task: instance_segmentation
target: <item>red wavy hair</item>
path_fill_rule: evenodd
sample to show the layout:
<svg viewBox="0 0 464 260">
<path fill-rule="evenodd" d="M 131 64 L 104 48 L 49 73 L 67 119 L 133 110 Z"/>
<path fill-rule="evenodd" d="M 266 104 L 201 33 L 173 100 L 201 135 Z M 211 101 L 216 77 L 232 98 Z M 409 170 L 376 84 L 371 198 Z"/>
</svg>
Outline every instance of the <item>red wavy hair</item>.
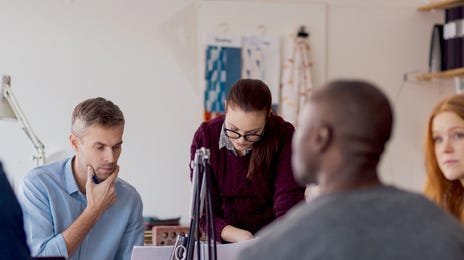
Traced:
<svg viewBox="0 0 464 260">
<path fill-rule="evenodd" d="M 438 164 L 435 152 L 435 146 L 433 138 L 432 125 L 435 116 L 443 112 L 450 112 L 454 113 L 464 120 L 464 94 L 456 95 L 444 99 L 435 106 L 430 115 L 428 120 L 427 125 L 424 149 L 425 153 L 425 165 L 427 174 L 427 178 L 424 192 L 426 196 L 460 220 L 461 223 L 464 223 L 464 188 L 460 181 L 458 180 L 451 181 L 446 179 Z"/>
</svg>

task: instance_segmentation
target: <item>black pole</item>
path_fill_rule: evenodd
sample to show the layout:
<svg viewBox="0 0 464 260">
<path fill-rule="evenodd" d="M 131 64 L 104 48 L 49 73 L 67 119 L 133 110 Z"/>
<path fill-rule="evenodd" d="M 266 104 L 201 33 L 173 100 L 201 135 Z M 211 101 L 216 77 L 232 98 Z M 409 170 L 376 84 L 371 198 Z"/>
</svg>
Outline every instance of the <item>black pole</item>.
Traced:
<svg viewBox="0 0 464 260">
<path fill-rule="evenodd" d="M 211 189 L 211 185 L 210 164 L 209 160 L 210 156 L 210 150 L 203 147 L 201 149 L 197 149 L 195 155 L 193 166 L 193 181 L 191 213 L 191 219 L 189 231 L 187 239 L 186 260 L 193 260 L 195 252 L 195 244 L 196 242 L 197 259 L 201 260 L 202 253 L 201 248 L 201 238 L 200 217 L 205 216 L 205 230 L 207 237 L 208 260 L 217 260 L 217 251 L 215 234 L 214 219 L 212 204 Z"/>
<path fill-rule="evenodd" d="M 199 179 L 198 177 L 199 186 L 196 203 L 196 208 L 195 206 L 196 211 L 195 218 L 196 223 L 195 228 L 195 235 L 194 239 L 196 243 L 197 251 L 197 260 L 201 260 L 201 254 L 200 233 L 200 222 L 199 224 L 201 213 L 201 207 L 202 201 L 201 196 L 202 184 L 204 176 L 203 169 L 202 165 L 199 165 L 200 170 L 199 173 Z"/>
<path fill-rule="evenodd" d="M 201 155 L 197 151 L 195 155 L 194 167 L 193 172 L 194 170 L 194 181 L 193 185 L 194 189 L 192 193 L 192 203 L 191 222 L 189 230 L 186 260 L 193 260 L 194 253 L 195 249 L 195 243 L 199 226 L 199 216 L 198 212 L 200 211 L 200 200 L 201 182 L 200 159 Z"/>
<path fill-rule="evenodd" d="M 214 219 L 212 207 L 211 188 L 211 178 L 209 165 L 210 164 L 206 165 L 204 171 L 205 171 L 206 183 L 206 206 L 207 210 L 208 228 L 208 252 L 209 260 L 216 260 L 217 258 L 217 251 L 215 233 Z M 211 240 L 213 248 L 211 248 Z"/>
</svg>

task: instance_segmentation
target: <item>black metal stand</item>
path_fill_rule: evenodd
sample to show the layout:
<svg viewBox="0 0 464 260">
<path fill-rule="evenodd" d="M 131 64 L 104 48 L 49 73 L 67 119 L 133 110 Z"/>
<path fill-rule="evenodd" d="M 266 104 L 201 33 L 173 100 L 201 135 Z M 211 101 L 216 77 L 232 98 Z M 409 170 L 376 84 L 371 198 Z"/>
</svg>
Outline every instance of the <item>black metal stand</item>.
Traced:
<svg viewBox="0 0 464 260">
<path fill-rule="evenodd" d="M 193 181 L 191 208 L 191 218 L 189 232 L 186 240 L 178 237 L 171 256 L 171 260 L 193 260 L 196 246 L 196 259 L 201 260 L 205 259 L 212 260 L 217 260 L 217 250 L 215 236 L 215 231 L 213 219 L 212 200 L 210 190 L 211 185 L 210 166 L 210 150 L 203 147 L 201 149 L 197 149 L 195 155 L 193 165 Z M 200 220 L 201 216 L 204 216 L 206 223 L 205 230 L 207 242 L 207 258 L 202 254 L 200 237 L 201 239 Z"/>
</svg>

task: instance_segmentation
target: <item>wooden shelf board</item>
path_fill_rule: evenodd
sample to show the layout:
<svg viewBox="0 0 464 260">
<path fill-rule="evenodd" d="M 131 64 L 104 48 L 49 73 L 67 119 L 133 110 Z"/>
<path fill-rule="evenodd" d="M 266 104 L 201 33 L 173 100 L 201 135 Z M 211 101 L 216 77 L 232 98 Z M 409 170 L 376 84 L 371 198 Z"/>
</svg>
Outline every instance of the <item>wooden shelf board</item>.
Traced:
<svg viewBox="0 0 464 260">
<path fill-rule="evenodd" d="M 429 4 L 421 6 L 417 8 L 417 11 L 423 11 L 423 12 L 432 10 L 437 9 L 441 9 L 450 8 L 458 6 L 464 5 L 464 0 L 443 0 L 439 1 L 436 1 L 432 2 Z"/>
<path fill-rule="evenodd" d="M 459 68 L 457 69 L 449 70 L 436 73 L 428 73 L 421 75 L 416 78 L 419 80 L 430 80 L 434 78 L 442 78 L 442 79 L 458 77 L 464 77 L 464 68 Z"/>
</svg>

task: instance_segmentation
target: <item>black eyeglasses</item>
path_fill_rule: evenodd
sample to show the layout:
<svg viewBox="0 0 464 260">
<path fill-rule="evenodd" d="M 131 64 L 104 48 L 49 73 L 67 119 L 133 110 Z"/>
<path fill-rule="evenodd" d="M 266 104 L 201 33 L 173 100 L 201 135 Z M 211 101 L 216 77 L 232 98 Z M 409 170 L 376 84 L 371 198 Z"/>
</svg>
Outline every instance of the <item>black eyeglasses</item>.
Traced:
<svg viewBox="0 0 464 260">
<path fill-rule="evenodd" d="M 232 139 L 238 139 L 242 137 L 244 137 L 245 140 L 249 142 L 255 142 L 259 141 L 262 137 L 264 133 L 264 131 L 260 134 L 245 134 L 243 135 L 235 131 L 228 129 L 224 127 L 224 131 L 226 136 Z"/>
</svg>

